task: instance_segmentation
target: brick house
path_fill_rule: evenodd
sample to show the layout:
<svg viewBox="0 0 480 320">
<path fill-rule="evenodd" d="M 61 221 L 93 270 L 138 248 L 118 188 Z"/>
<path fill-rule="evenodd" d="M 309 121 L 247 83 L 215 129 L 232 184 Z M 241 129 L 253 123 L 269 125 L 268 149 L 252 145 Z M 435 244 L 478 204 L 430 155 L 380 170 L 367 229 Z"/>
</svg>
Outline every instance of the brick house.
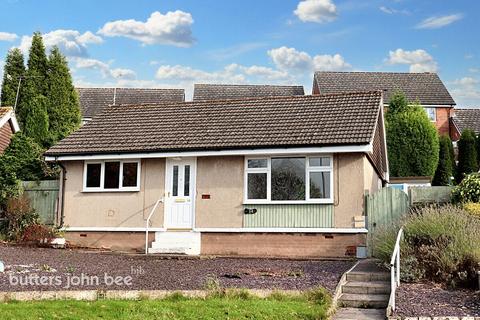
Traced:
<svg viewBox="0 0 480 320">
<path fill-rule="evenodd" d="M 312 94 L 323 94 L 343 92 L 349 92 L 361 90 L 384 90 L 384 105 L 388 106 L 389 100 L 392 94 L 398 90 L 403 92 L 406 96 L 409 102 L 419 102 L 425 109 L 430 119 L 435 125 L 440 135 L 449 135 L 451 131 L 451 127 L 450 117 L 453 116 L 454 108 L 456 104 L 443 83 L 436 73 L 408 73 L 386 72 L 315 72 L 314 76 Z"/>
<path fill-rule="evenodd" d="M 10 143 L 11 139 L 14 134 L 20 130 L 19 126 L 14 113 L 13 108 L 9 107 L 0 107 L 0 155 L 7 148 Z"/>
<path fill-rule="evenodd" d="M 450 135 L 453 141 L 457 141 L 460 137 L 462 131 L 466 129 L 470 129 L 474 131 L 478 136 L 480 133 L 480 108 L 463 108 L 461 109 L 456 109 L 453 116 L 450 120 Z"/>
<path fill-rule="evenodd" d="M 366 247 L 366 233 L 364 205 L 365 192 L 374 193 L 388 181 L 388 171 L 381 91 L 339 94 L 198 101 L 163 104 L 107 106 L 100 117 L 96 117 L 46 152 L 46 160 L 61 163 L 63 168 L 59 196 L 58 224 L 65 227 L 67 241 L 80 246 L 109 248 L 113 250 L 144 250 L 146 243 L 150 252 L 225 255 L 311 257 L 342 257 L 354 255 L 357 247 Z"/>
</svg>

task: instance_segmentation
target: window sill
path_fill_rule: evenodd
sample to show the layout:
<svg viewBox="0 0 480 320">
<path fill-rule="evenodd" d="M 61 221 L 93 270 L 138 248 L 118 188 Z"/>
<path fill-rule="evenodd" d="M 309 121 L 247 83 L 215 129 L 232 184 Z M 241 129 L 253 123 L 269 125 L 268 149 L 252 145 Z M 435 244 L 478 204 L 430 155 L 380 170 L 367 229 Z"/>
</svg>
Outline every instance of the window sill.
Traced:
<svg viewBox="0 0 480 320">
<path fill-rule="evenodd" d="M 326 200 L 310 201 L 245 201 L 244 200 L 243 205 L 273 205 L 292 204 L 302 205 L 315 204 L 333 204 L 333 200 L 329 199 L 324 199 Z"/>
<path fill-rule="evenodd" d="M 84 189 L 83 188 L 82 193 L 116 193 L 135 192 L 139 192 L 140 190 L 140 188 L 129 188 L 127 189 Z"/>
</svg>

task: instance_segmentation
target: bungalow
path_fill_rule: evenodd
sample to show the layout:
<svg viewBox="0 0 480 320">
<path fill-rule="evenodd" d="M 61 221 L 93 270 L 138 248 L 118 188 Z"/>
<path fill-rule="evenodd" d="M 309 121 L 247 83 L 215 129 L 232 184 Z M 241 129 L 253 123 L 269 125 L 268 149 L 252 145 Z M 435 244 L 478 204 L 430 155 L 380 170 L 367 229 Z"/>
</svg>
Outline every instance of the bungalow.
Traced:
<svg viewBox="0 0 480 320">
<path fill-rule="evenodd" d="M 10 143 L 11 139 L 14 134 L 20 130 L 20 128 L 15 116 L 13 108 L 9 107 L 0 107 L 0 155 L 7 148 Z"/>
<path fill-rule="evenodd" d="M 270 85 L 240 85 L 218 84 L 195 84 L 194 87 L 193 101 L 210 100 L 220 100 L 233 99 L 252 98 L 271 97 L 278 96 L 304 96 L 304 90 L 303 86 Z"/>
<path fill-rule="evenodd" d="M 419 102 L 425 109 L 430 119 L 435 125 L 439 134 L 449 135 L 450 131 L 450 123 L 449 119 L 453 114 L 453 109 L 456 104 L 443 83 L 436 73 L 405 73 L 383 72 L 315 72 L 314 77 L 312 94 L 325 94 L 332 93 L 349 92 L 361 90 L 384 90 L 384 105 L 388 106 L 390 98 L 394 92 L 398 90 L 403 92 L 406 96 L 409 102 Z"/>
<path fill-rule="evenodd" d="M 58 162 L 62 168 L 58 223 L 65 227 L 67 240 L 72 244 L 91 247 L 106 247 L 115 250 L 144 250 L 147 224 L 150 230 L 147 239 L 149 252 L 226 255 L 338 257 L 355 255 L 356 248 L 366 246 L 366 232 L 363 204 L 365 191 L 372 193 L 383 187 L 389 178 L 383 118 L 383 100 L 381 91 L 357 93 L 233 100 L 198 101 L 168 104 L 107 106 L 101 117 L 97 117 L 47 151 L 45 160 Z"/>
<path fill-rule="evenodd" d="M 462 132 L 466 129 L 470 129 L 474 131 L 478 136 L 480 133 L 480 108 L 471 108 L 469 109 L 456 109 L 453 117 L 451 118 L 450 135 L 453 141 L 457 141 L 460 137 Z"/>
<path fill-rule="evenodd" d="M 76 88 L 79 96 L 82 118 L 82 123 L 85 123 L 93 118 L 97 114 L 101 113 L 106 106 L 111 105 L 152 103 L 152 104 L 164 102 L 181 102 L 185 100 L 185 96 L 184 89 L 168 89 L 146 88 Z"/>
</svg>

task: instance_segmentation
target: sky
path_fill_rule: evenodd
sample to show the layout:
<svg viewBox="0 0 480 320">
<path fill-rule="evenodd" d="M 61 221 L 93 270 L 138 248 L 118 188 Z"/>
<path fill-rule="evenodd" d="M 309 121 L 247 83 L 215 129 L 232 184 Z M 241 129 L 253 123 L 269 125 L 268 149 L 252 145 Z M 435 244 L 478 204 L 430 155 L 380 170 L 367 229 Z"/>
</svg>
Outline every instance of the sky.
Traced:
<svg viewBox="0 0 480 320">
<path fill-rule="evenodd" d="M 306 93 L 311 93 L 313 71 L 370 71 L 437 72 L 460 107 L 480 107 L 480 1 L 474 0 L 281 0 L 234 1 L 216 0 L 167 1 L 163 0 L 70 1 L 50 0 L 0 0 L 0 75 L 3 69 L 3 60 L 10 48 L 18 47 L 27 55 L 33 31 L 41 31 L 47 50 L 56 44 L 67 57 L 76 86 L 185 88 L 187 100 L 191 99 L 194 83 L 268 84 L 298 84 L 304 86 Z"/>
</svg>

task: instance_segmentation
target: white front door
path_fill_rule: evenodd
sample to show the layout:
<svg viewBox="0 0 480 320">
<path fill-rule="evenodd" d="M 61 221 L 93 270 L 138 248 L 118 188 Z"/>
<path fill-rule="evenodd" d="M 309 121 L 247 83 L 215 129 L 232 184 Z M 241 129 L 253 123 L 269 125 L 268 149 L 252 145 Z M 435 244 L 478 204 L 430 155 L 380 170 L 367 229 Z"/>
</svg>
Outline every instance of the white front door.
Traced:
<svg viewBox="0 0 480 320">
<path fill-rule="evenodd" d="M 194 214 L 195 187 L 196 167 L 196 158 L 172 158 L 174 159 L 167 158 L 166 163 L 166 185 L 165 218 L 165 228 L 176 229 L 189 229 L 193 228 Z"/>
</svg>

